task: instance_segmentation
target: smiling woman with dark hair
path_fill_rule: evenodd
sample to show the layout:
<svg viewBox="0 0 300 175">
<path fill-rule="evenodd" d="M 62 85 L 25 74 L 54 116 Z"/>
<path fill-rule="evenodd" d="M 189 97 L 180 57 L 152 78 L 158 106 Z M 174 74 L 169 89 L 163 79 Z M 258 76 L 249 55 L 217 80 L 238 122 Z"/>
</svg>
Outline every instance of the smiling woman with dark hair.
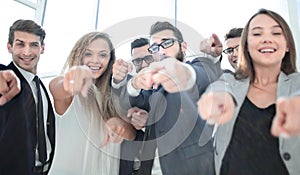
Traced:
<svg viewBox="0 0 300 175">
<path fill-rule="evenodd" d="M 283 18 L 278 14 L 270 10 L 262 9 L 251 17 L 244 29 L 239 50 L 239 60 L 238 67 L 235 74 L 224 74 L 220 79 L 209 86 L 206 93 L 202 96 L 198 103 L 198 110 L 202 118 L 214 123 L 221 124 L 216 128 L 215 143 L 215 164 L 217 174 L 254 174 L 258 175 L 275 174 L 293 174 L 295 175 L 300 173 L 300 141 L 299 137 L 290 138 L 274 137 L 271 133 L 271 126 L 275 115 L 277 98 L 288 96 L 300 89 L 300 74 L 296 72 L 296 53 L 294 40 L 290 28 Z"/>
</svg>

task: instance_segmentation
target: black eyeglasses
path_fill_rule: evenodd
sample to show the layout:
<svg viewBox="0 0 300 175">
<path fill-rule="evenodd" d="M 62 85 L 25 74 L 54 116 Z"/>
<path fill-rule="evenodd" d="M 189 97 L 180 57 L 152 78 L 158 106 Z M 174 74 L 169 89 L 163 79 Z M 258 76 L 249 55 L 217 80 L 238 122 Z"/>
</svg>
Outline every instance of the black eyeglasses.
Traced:
<svg viewBox="0 0 300 175">
<path fill-rule="evenodd" d="M 132 60 L 132 61 L 135 66 L 139 66 L 142 65 L 143 60 L 144 61 L 148 64 L 152 63 L 154 60 L 153 56 L 151 55 L 146 55 L 145 57 L 141 58 L 136 58 Z"/>
<path fill-rule="evenodd" d="M 237 51 L 239 50 L 239 45 L 238 45 L 234 47 L 230 47 L 224 50 L 223 49 L 223 53 L 228 54 L 228 55 L 233 54 L 235 48 L 236 52 Z"/>
<path fill-rule="evenodd" d="M 149 53 L 152 54 L 157 53 L 159 50 L 161 46 L 164 49 L 166 49 L 174 45 L 174 42 L 178 41 L 177 40 L 173 38 L 169 38 L 167 39 L 166 39 L 159 44 L 154 43 L 154 44 L 151 45 L 148 49 Z"/>
</svg>

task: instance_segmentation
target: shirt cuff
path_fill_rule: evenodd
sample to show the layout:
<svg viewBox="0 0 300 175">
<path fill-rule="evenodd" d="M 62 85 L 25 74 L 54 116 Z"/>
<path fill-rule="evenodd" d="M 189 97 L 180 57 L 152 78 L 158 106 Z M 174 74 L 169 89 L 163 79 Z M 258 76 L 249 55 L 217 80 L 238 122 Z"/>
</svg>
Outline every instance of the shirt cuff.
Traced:
<svg viewBox="0 0 300 175">
<path fill-rule="evenodd" d="M 128 93 L 130 96 L 134 96 L 134 97 L 138 96 L 141 90 L 142 89 L 136 89 L 132 86 L 131 81 L 132 83 L 132 78 L 128 81 L 127 85 L 127 89 Z"/>
<path fill-rule="evenodd" d="M 113 77 L 112 79 L 112 83 L 111 83 L 113 88 L 118 89 L 126 84 L 127 80 L 127 76 L 123 79 L 125 80 L 123 80 L 117 84 L 117 83 L 114 82 Z"/>
</svg>

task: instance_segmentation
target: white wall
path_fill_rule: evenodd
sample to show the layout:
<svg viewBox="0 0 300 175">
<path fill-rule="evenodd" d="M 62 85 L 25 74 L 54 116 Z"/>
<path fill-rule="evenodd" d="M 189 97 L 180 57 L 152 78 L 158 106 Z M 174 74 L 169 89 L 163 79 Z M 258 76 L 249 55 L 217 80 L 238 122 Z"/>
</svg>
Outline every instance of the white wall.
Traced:
<svg viewBox="0 0 300 175">
<path fill-rule="evenodd" d="M 199 43 L 204 37 L 208 37 L 212 33 L 216 33 L 222 39 L 227 31 L 233 27 L 243 27 L 249 17 L 253 14 L 260 8 L 265 8 L 273 10 L 282 15 L 289 23 L 293 31 L 296 42 L 299 56 L 299 33 L 300 0 L 253 0 L 249 1 L 231 0 L 212 0 L 208 1 L 200 0 L 140 0 L 100 0 L 100 4 L 98 18 L 98 30 L 109 32 L 116 48 L 116 54 L 118 58 L 130 60 L 130 49 L 129 44 L 135 38 L 141 36 L 148 35 L 150 26 L 157 20 L 162 20 L 167 19 L 175 24 L 175 15 L 177 15 L 177 25 L 182 30 L 184 37 L 187 41 L 191 54 L 199 54 Z M 45 42 L 46 46 L 45 52 L 42 56 L 38 69 L 39 73 L 45 76 L 51 76 L 59 74 L 61 69 L 71 49 L 77 40 L 84 34 L 95 29 L 96 26 L 97 0 L 63 0 L 48 0 L 44 22 L 44 26 L 47 34 Z M 6 46 L 8 35 L 8 28 L 16 19 L 23 18 L 34 19 L 34 11 L 12 0 L 0 0 L 0 62 L 6 64 L 11 61 L 11 57 L 7 52 Z M 225 58 L 221 66 L 224 68 L 231 68 Z"/>
</svg>

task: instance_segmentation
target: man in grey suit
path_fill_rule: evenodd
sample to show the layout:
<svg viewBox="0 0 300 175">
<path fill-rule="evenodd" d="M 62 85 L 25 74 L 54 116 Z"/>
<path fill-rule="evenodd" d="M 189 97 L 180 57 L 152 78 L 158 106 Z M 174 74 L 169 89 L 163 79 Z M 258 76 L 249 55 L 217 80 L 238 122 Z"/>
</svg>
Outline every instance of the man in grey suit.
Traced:
<svg viewBox="0 0 300 175">
<path fill-rule="evenodd" d="M 184 55 L 187 48 L 187 44 L 183 39 L 181 32 L 174 26 L 168 22 L 158 22 L 152 25 L 150 33 L 150 46 L 148 50 L 155 58 L 162 61 L 151 63 L 149 67 L 143 69 L 123 86 L 126 90 L 122 89 L 123 94 L 120 101 L 125 103 L 129 101 L 131 106 L 136 106 L 145 109 L 149 109 L 149 117 L 146 128 L 144 142 L 143 140 L 141 158 L 142 162 L 139 174 L 151 174 L 155 149 L 158 151 L 161 173 L 165 175 L 177 175 L 203 174 L 207 175 L 214 174 L 213 147 L 211 140 L 199 147 L 199 141 L 205 122 L 197 115 L 196 101 L 204 91 L 208 84 L 217 79 L 222 72 L 219 65 L 206 58 L 195 58 L 191 63 L 186 63 Z M 113 71 L 113 75 L 114 79 L 122 79 L 123 72 L 119 72 L 126 69 L 119 68 L 119 71 Z M 144 93 L 140 89 L 151 90 L 153 93 Z M 125 98 L 129 96 L 129 100 Z"/>
</svg>

